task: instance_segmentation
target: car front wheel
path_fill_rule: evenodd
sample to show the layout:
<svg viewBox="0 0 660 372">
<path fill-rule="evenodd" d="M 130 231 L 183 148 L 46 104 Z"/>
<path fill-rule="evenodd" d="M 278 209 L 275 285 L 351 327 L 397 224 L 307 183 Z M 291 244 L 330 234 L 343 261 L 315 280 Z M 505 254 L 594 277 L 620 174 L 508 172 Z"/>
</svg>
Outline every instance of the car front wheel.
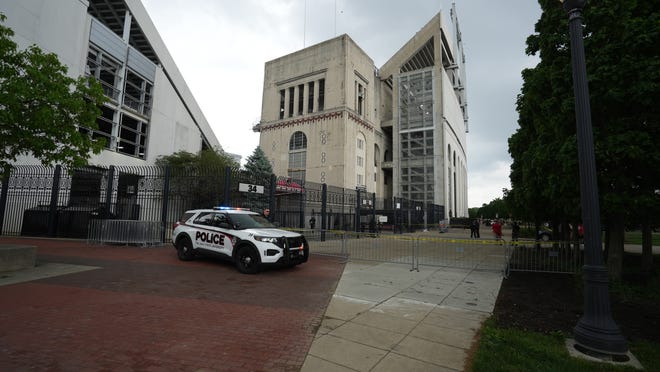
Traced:
<svg viewBox="0 0 660 372">
<path fill-rule="evenodd" d="M 195 254 L 193 248 L 192 243 L 190 239 L 185 237 L 178 240 L 176 245 L 178 258 L 183 261 L 189 261 L 194 259 Z"/>
<path fill-rule="evenodd" d="M 238 251 L 235 258 L 235 263 L 237 268 L 241 273 L 248 274 L 256 274 L 259 270 L 259 257 L 256 251 L 250 247 L 246 246 L 241 246 Z"/>
</svg>

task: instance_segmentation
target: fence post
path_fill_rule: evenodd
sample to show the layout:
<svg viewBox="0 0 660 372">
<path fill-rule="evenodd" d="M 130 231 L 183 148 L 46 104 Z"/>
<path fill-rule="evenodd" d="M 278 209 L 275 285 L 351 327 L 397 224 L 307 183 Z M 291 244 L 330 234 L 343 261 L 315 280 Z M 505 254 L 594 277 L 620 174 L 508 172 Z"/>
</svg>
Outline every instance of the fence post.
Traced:
<svg viewBox="0 0 660 372">
<path fill-rule="evenodd" d="M 0 193 L 0 235 L 2 235 L 3 226 L 7 200 L 8 196 L 9 181 L 12 168 L 7 168 L 7 172 L 4 176 L 2 180 L 2 187 Z"/>
<path fill-rule="evenodd" d="M 224 191 L 223 201 L 223 205 L 226 206 L 230 206 L 231 201 L 230 199 L 231 177 L 231 168 L 228 166 L 226 166 L 225 169 Z"/>
<path fill-rule="evenodd" d="M 57 215 L 58 213 L 57 208 L 58 200 L 60 185 L 61 169 L 61 165 L 56 165 L 51 192 L 48 221 L 48 236 L 52 237 L 56 237 L 57 223 Z"/>
<path fill-rule="evenodd" d="M 322 185 L 321 200 L 321 241 L 325 241 L 326 234 L 327 220 L 327 184 L 323 183 Z"/>
<path fill-rule="evenodd" d="M 373 225 L 370 221 L 369 227 L 370 225 L 370 231 L 372 227 L 373 229 L 374 230 L 369 232 L 374 233 L 378 232 L 378 221 L 376 221 L 376 192 L 372 193 L 372 217 L 371 221 L 373 221 Z"/>
<path fill-rule="evenodd" d="M 110 218 L 111 214 L 110 212 L 111 210 L 112 198 L 113 190 L 113 186 L 115 174 L 115 166 L 111 165 L 109 169 L 108 178 L 106 187 L 105 206 L 104 204 L 103 218 L 106 219 Z"/>
<path fill-rule="evenodd" d="M 275 175 L 276 174 L 271 174 L 270 179 L 270 185 L 269 198 L 268 207 L 270 210 L 271 216 L 270 214 L 270 218 L 272 221 L 275 211 L 275 199 L 276 185 L 277 179 Z"/>
<path fill-rule="evenodd" d="M 300 191 L 299 212 L 299 227 L 302 229 L 306 228 L 305 227 L 305 198 L 304 185 Z"/>
<path fill-rule="evenodd" d="M 358 189 L 356 189 L 357 193 L 356 196 L 355 217 L 355 221 L 354 226 L 355 224 L 355 230 L 358 234 L 358 238 L 359 238 L 360 226 L 361 204 L 361 191 L 358 187 Z"/>
<path fill-rule="evenodd" d="M 161 235 L 161 242 L 165 242 L 167 222 L 168 210 L 169 205 L 168 204 L 169 200 L 170 184 L 171 168 L 169 164 L 165 166 L 165 171 L 163 187 L 163 196 L 161 216 L 161 222 L 162 226 Z"/>
</svg>

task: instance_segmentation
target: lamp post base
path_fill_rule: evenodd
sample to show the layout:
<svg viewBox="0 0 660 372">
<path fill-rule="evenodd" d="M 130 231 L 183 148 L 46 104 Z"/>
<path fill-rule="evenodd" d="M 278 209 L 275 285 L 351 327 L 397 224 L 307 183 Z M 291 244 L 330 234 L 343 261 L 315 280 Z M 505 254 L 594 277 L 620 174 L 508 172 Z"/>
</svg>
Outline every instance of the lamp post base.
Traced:
<svg viewBox="0 0 660 372">
<path fill-rule="evenodd" d="M 577 344 L 582 347 L 600 354 L 619 355 L 625 355 L 628 351 L 628 344 L 617 325 L 611 317 L 610 304 L 608 285 L 608 274 L 607 269 L 603 266 L 586 265 L 583 267 L 584 283 L 584 296 L 585 302 L 584 306 L 585 312 L 574 329 L 574 337 Z"/>
</svg>

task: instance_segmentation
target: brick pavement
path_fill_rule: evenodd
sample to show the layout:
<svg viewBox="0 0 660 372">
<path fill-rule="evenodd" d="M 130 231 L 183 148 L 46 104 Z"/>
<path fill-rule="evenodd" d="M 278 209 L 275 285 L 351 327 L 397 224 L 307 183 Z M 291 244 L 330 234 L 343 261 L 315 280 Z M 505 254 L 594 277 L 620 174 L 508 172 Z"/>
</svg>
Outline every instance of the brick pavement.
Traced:
<svg viewBox="0 0 660 372">
<path fill-rule="evenodd" d="M 92 246 L 80 241 L 12 238 L 0 237 L 0 244 L 26 244 L 38 246 L 37 263 L 63 263 L 94 266 L 98 269 L 0 287 L 0 370 L 158 370 L 299 371 L 345 265 L 335 259 L 312 255 L 308 263 L 289 269 L 268 270 L 256 275 L 242 275 L 229 263 L 211 259 L 180 262 L 173 247 Z"/>
</svg>

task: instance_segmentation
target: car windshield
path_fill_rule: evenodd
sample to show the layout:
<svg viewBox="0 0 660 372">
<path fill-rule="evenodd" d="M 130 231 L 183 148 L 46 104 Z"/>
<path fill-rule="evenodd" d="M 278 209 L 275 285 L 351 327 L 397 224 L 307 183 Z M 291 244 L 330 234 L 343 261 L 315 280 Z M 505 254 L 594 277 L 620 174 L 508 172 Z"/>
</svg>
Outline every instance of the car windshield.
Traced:
<svg viewBox="0 0 660 372">
<path fill-rule="evenodd" d="M 264 228 L 271 228 L 276 227 L 264 217 L 260 215 L 256 214 L 231 214 L 230 216 L 232 223 L 236 229 Z"/>
</svg>

